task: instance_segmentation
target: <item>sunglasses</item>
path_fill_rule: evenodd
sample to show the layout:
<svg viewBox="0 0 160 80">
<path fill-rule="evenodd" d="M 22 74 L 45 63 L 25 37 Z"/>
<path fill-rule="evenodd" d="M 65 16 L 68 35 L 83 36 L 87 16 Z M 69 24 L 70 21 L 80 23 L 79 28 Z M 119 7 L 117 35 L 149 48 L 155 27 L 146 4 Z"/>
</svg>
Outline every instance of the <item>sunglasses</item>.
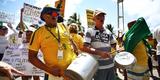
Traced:
<svg viewBox="0 0 160 80">
<path fill-rule="evenodd" d="M 46 13 L 50 15 L 53 17 L 58 17 L 59 14 L 57 12 L 53 11 Z"/>
</svg>

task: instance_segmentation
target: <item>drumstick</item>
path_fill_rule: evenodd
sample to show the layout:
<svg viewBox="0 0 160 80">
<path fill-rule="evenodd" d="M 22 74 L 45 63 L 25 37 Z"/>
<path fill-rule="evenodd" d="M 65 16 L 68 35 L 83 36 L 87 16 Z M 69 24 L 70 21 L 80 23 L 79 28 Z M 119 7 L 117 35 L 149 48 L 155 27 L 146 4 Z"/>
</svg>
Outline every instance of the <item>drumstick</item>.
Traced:
<svg viewBox="0 0 160 80">
<path fill-rule="evenodd" d="M 111 53 L 112 54 L 116 52 L 120 52 L 120 50 L 115 50 L 109 53 Z"/>
</svg>

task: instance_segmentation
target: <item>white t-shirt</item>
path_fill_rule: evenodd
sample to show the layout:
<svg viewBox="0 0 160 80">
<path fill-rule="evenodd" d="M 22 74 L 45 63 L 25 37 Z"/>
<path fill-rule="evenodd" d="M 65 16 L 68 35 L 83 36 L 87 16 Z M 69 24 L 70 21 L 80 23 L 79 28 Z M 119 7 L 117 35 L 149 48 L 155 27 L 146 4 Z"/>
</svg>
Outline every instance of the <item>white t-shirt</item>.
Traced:
<svg viewBox="0 0 160 80">
<path fill-rule="evenodd" d="M 158 42 L 157 47 L 157 55 L 160 55 L 160 42 Z"/>
<path fill-rule="evenodd" d="M 153 34 L 153 38 L 156 39 L 158 44 L 157 45 L 157 55 L 160 55 L 160 27 L 159 27 L 155 29 Z"/>
</svg>

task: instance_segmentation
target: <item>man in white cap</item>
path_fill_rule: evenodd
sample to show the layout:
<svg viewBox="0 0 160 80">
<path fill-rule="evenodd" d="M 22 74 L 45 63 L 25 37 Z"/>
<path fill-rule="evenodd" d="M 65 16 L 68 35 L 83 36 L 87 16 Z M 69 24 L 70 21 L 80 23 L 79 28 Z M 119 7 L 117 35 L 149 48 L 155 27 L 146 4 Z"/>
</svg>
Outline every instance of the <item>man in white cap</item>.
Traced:
<svg viewBox="0 0 160 80">
<path fill-rule="evenodd" d="M 89 28 L 86 34 L 84 42 L 84 51 L 89 53 L 93 55 L 97 60 L 99 64 L 99 65 L 98 69 L 93 78 L 95 79 L 93 80 L 115 80 L 116 75 L 115 75 L 113 59 L 110 52 L 111 52 L 111 47 L 116 47 L 116 42 L 117 42 L 115 38 L 110 31 L 103 26 L 105 19 L 105 17 L 106 13 L 98 10 L 97 10 L 96 9 L 93 15 L 93 19 L 95 23 L 95 27 L 94 25 L 93 28 Z"/>
</svg>

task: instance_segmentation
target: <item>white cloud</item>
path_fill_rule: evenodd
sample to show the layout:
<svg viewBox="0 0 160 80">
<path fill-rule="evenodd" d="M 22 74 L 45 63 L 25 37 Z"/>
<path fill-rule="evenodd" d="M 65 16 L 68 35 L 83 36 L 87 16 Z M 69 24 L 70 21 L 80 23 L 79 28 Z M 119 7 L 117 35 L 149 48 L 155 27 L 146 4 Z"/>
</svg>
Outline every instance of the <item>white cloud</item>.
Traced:
<svg viewBox="0 0 160 80">
<path fill-rule="evenodd" d="M 80 18 L 82 25 L 85 29 L 86 32 L 88 27 L 87 22 L 87 15 L 85 13 L 79 16 L 82 18 Z"/>
<path fill-rule="evenodd" d="M 81 3 L 82 0 L 73 0 L 75 1 L 71 0 L 66 0 L 65 13 L 65 19 L 67 19 L 69 18 L 69 16 L 73 15 L 74 12 L 75 14 L 77 6 Z"/>
<path fill-rule="evenodd" d="M 126 11 L 127 11 L 129 15 L 142 14 L 147 11 L 148 12 L 146 8 L 148 8 L 150 1 L 148 0 L 124 0 L 124 7 Z"/>
<path fill-rule="evenodd" d="M 128 15 L 133 17 L 134 15 L 134 19 L 138 18 L 139 17 L 144 17 L 146 20 L 149 26 L 154 27 L 158 27 L 156 26 L 160 25 L 160 19 L 159 21 L 160 17 L 160 0 L 124 0 L 124 9 L 125 11 Z"/>
<path fill-rule="evenodd" d="M 56 1 L 58 0 L 34 0 L 36 1 L 35 6 L 42 8 L 48 4 L 50 4 L 50 5 L 54 6 L 55 2 Z"/>
</svg>

